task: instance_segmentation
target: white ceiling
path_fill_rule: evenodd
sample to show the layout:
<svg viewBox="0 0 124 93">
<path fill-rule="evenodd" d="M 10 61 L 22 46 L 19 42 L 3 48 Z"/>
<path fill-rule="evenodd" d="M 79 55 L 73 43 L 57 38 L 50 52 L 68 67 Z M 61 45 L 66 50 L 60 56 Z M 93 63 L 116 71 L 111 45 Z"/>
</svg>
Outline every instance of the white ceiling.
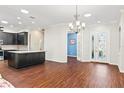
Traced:
<svg viewBox="0 0 124 93">
<path fill-rule="evenodd" d="M 16 6 L 12 5 L 7 6 L 5 5 L 1 5 L 0 8 L 0 21 L 3 20 L 9 21 L 8 22 L 8 24 L 0 24 L 2 25 L 6 28 L 13 29 L 17 31 L 21 30 L 22 29 L 30 29 L 41 28 L 45 26 L 62 23 L 68 23 L 74 20 L 73 16 L 75 13 L 75 6 L 71 5 L 14 5 Z M 120 9 L 124 9 L 124 6 L 114 5 L 105 6 L 101 5 L 97 6 L 99 5 L 82 5 L 78 6 L 78 12 L 80 15 L 80 20 L 84 21 L 86 24 L 87 25 L 91 24 L 95 24 L 98 22 L 96 21 L 101 21 L 101 23 L 108 23 L 117 22 L 119 21 L 120 13 Z M 25 9 L 29 11 L 29 14 L 24 14 L 20 12 L 20 9 Z M 91 17 L 87 18 L 86 19 L 83 15 L 86 13 L 91 13 L 92 15 Z M 21 20 L 22 24 L 18 24 L 19 19 L 18 21 L 17 17 L 21 17 L 20 22 Z M 35 19 L 28 18 L 31 16 L 35 17 Z M 14 25 L 14 28 L 10 27 L 10 25 Z M 34 21 L 35 23 L 33 24 L 30 22 Z"/>
</svg>

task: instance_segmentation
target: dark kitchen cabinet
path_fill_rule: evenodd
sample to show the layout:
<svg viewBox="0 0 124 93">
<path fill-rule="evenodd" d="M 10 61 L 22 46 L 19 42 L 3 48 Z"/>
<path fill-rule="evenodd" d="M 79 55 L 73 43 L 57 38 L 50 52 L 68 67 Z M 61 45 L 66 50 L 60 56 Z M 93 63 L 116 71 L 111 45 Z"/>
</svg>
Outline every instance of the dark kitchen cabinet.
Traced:
<svg viewBox="0 0 124 93">
<path fill-rule="evenodd" d="M 20 68 L 29 66 L 43 63 L 45 62 L 45 52 L 29 52 L 31 53 L 27 52 L 23 53 L 24 52 L 20 53 L 16 52 L 17 53 L 11 52 L 9 52 L 8 65 L 15 68 Z"/>
<path fill-rule="evenodd" d="M 5 37 L 5 33 L 1 32 L 0 33 L 0 40 L 1 40 L 5 39 L 6 35 Z M 3 43 L 5 42 L 4 40 Z"/>
<path fill-rule="evenodd" d="M 13 35 L 11 33 L 1 32 L 0 33 L 0 40 L 3 40 L 3 45 L 12 45 L 13 43 Z"/>
<path fill-rule="evenodd" d="M 8 52 L 9 51 L 18 51 L 16 50 L 4 50 L 4 60 L 8 60 L 8 59 L 10 55 Z"/>
<path fill-rule="evenodd" d="M 18 45 L 27 45 L 28 43 L 28 32 L 21 32 L 23 33 L 18 33 L 17 36 L 17 41 Z"/>
<path fill-rule="evenodd" d="M 0 32 L 0 40 L 3 40 L 3 45 L 27 45 L 28 43 L 28 32 L 16 33 L 10 33 L 4 32 Z"/>
<path fill-rule="evenodd" d="M 13 45 L 14 44 L 13 40 L 14 38 L 12 33 L 6 33 L 5 43 L 3 44 L 8 45 Z M 3 40 L 3 42 L 4 42 L 4 41 Z"/>
</svg>

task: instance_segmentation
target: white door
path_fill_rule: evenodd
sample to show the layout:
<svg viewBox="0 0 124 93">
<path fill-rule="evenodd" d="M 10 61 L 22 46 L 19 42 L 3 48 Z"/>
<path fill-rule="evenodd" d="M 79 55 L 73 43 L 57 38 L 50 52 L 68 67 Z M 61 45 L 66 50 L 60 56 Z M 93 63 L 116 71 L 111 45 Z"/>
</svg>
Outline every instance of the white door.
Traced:
<svg viewBox="0 0 124 93">
<path fill-rule="evenodd" d="M 91 60 L 93 61 L 108 62 L 109 62 L 110 56 L 109 57 L 110 52 L 109 54 L 110 48 L 110 44 L 109 39 L 110 41 L 109 37 L 109 33 L 107 32 L 92 32 L 91 37 Z"/>
</svg>

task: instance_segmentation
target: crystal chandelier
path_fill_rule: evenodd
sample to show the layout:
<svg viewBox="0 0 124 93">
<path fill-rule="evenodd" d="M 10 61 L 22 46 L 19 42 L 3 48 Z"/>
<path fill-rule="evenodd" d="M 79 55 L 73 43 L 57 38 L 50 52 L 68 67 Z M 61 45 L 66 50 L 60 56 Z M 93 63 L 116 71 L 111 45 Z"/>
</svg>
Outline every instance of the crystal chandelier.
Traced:
<svg viewBox="0 0 124 93">
<path fill-rule="evenodd" d="M 76 4 L 76 15 L 75 13 L 74 18 L 75 20 L 73 22 L 69 23 L 69 30 L 72 32 L 76 32 L 77 33 L 81 31 L 83 29 L 85 29 L 85 23 L 80 21 L 79 21 L 78 17 L 79 19 L 80 15 L 78 15 L 78 6 Z"/>
</svg>

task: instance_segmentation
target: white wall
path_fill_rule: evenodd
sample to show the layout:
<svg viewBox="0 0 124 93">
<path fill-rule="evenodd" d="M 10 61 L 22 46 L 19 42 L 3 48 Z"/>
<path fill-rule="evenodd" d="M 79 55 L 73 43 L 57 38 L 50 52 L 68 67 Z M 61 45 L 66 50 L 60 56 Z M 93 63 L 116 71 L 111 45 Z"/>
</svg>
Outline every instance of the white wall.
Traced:
<svg viewBox="0 0 124 93">
<path fill-rule="evenodd" d="M 32 31 L 29 31 L 29 37 L 28 35 L 29 39 L 28 37 L 29 50 L 43 50 L 44 49 L 43 45 L 44 47 L 44 32 L 36 30 Z"/>
<path fill-rule="evenodd" d="M 120 63 L 119 64 L 119 68 L 121 72 L 124 72 L 124 11 L 121 11 L 121 17 L 120 21 L 121 33 L 120 46 L 120 55 L 119 59 Z"/>
<path fill-rule="evenodd" d="M 113 24 L 111 28 L 110 39 L 110 60 L 112 64 L 120 65 L 119 64 L 119 25 Z"/>
<path fill-rule="evenodd" d="M 77 60 L 83 61 L 82 60 L 83 53 L 79 51 L 82 51 L 83 47 L 82 45 L 83 41 L 83 30 L 81 30 L 77 35 Z"/>
<path fill-rule="evenodd" d="M 90 59 L 90 29 L 89 31 L 87 27 L 83 33 L 83 42 L 82 44 L 83 48 L 82 50 L 83 54 L 83 58 L 82 56 L 84 62 L 85 61 L 89 61 Z"/>
<path fill-rule="evenodd" d="M 67 61 L 67 29 L 68 27 L 67 26 L 69 25 L 65 24 L 56 24 L 58 25 L 53 25 L 47 28 L 44 34 L 45 35 L 44 38 L 45 36 L 44 41 L 45 39 L 44 44 L 46 46 L 44 46 L 46 53 L 46 60 L 49 60 L 59 62 L 66 63 Z"/>
<path fill-rule="evenodd" d="M 78 45 L 77 49 L 78 47 L 77 51 L 78 49 L 77 54 L 77 59 L 83 62 L 85 61 L 85 62 L 90 60 L 90 49 L 89 51 L 90 47 L 90 42 L 89 44 L 90 38 L 90 34 L 89 30 L 84 29 L 82 30 L 78 33 Z"/>
</svg>

